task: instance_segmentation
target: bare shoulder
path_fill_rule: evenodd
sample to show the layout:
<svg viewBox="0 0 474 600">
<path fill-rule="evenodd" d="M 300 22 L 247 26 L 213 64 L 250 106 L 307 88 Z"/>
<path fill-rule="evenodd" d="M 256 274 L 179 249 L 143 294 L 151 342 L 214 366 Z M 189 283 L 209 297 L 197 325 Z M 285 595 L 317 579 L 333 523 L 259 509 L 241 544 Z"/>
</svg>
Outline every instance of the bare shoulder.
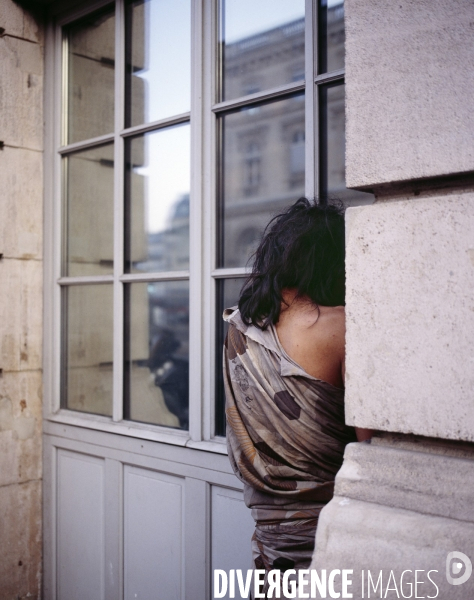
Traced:
<svg viewBox="0 0 474 600">
<path fill-rule="evenodd" d="M 343 306 L 331 307 L 327 307 L 321 306 L 319 319 L 315 325 L 314 330 L 315 335 L 322 336 L 333 340 L 337 344 L 344 344 L 345 338 L 346 319 L 345 318 L 345 309 Z"/>
<path fill-rule="evenodd" d="M 333 307 L 321 306 L 312 308 L 300 303 L 295 305 L 283 315 L 276 327 L 281 344 L 290 357 L 305 369 L 310 375 L 328 382 L 338 387 L 343 387 L 342 367 L 344 359 L 345 345 L 345 314 L 344 307 Z"/>
</svg>

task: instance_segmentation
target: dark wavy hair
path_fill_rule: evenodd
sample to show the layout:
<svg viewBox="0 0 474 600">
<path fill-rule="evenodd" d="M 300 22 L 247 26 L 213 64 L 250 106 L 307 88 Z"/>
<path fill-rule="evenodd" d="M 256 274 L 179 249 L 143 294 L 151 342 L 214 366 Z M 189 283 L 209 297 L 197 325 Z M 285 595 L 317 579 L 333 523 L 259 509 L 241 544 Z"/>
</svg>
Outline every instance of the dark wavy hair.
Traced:
<svg viewBox="0 0 474 600">
<path fill-rule="evenodd" d="M 261 241 L 253 257 L 253 268 L 242 289 L 238 304 L 242 319 L 247 325 L 251 323 L 264 330 L 272 323 L 277 323 L 279 319 L 282 299 L 282 290 L 286 288 L 297 288 L 298 297 L 308 296 L 316 306 L 339 306 L 345 304 L 345 233 L 344 212 L 343 203 L 332 201 L 317 204 L 301 197 L 290 207 L 273 218 L 266 227 Z"/>
</svg>

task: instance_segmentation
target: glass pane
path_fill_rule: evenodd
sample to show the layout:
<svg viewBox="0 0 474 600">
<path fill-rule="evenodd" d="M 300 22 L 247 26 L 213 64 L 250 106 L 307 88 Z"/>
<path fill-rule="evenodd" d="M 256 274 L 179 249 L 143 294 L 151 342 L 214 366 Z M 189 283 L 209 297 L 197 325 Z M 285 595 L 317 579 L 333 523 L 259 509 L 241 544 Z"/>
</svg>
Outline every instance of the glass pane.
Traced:
<svg viewBox="0 0 474 600">
<path fill-rule="evenodd" d="M 68 27 L 67 32 L 68 43 L 67 136 L 67 144 L 113 132 L 114 126 L 114 81 L 115 59 L 115 21 L 114 10 L 109 9 L 89 16 L 85 19 Z"/>
<path fill-rule="evenodd" d="M 304 194 L 305 170 L 305 141 L 304 94 L 301 93 L 285 99 L 243 108 L 220 117 L 221 150 L 219 170 L 220 176 L 220 237 L 218 267 L 244 267 L 258 243 L 264 228 L 274 215 Z"/>
<path fill-rule="evenodd" d="M 188 430 L 189 410 L 189 285 L 188 281 L 169 281 L 165 282 L 129 284 L 125 286 L 125 362 L 124 366 L 125 380 L 125 418 L 132 420 Z"/>
<path fill-rule="evenodd" d="M 126 230 L 125 251 L 126 272 L 133 273 L 184 270 L 189 268 L 189 202 L 190 180 L 190 125 L 186 124 L 149 133 L 126 141 L 126 188 L 125 219 Z"/>
<path fill-rule="evenodd" d="M 63 269 L 63 275 L 74 276 L 107 275 L 113 273 L 113 181 L 114 175 L 113 144 L 70 154 L 63 159 L 65 166 L 65 183 L 64 187 L 65 199 L 65 218 L 66 252 Z"/>
<path fill-rule="evenodd" d="M 127 4 L 127 103 L 126 126 L 132 126 L 157 120 L 185 112 L 190 111 L 190 67 L 191 11 L 190 0 L 138 0 Z"/>
<path fill-rule="evenodd" d="M 345 54 L 344 0 L 319 0 L 318 23 L 318 73 L 325 73 L 344 68 Z"/>
<path fill-rule="evenodd" d="M 216 284 L 217 294 L 216 304 L 217 308 L 216 337 L 216 387 L 215 418 L 215 435 L 221 436 L 225 436 L 226 427 L 225 416 L 225 399 L 222 364 L 222 357 L 224 340 L 229 326 L 222 319 L 222 313 L 225 308 L 229 308 L 237 304 L 240 294 L 241 289 L 245 281 L 243 277 L 242 278 L 228 279 L 217 280 Z"/>
<path fill-rule="evenodd" d="M 221 56 L 221 81 L 220 100 L 228 100 L 296 81 L 304 81 L 304 34 L 305 0 L 220 0 L 221 27 L 219 40 Z"/>
<path fill-rule="evenodd" d="M 63 289 L 63 314 L 65 321 L 65 329 L 63 343 L 62 388 L 62 408 L 110 416 L 112 415 L 113 377 L 113 286 L 106 284 L 101 285 L 71 286 Z"/>
<path fill-rule="evenodd" d="M 345 183 L 345 126 L 344 87 L 342 83 L 319 87 L 320 99 L 320 197 L 330 196 L 338 198 L 343 201 L 346 206 L 354 206 L 373 203 L 374 199 L 373 194 L 347 189 Z"/>
</svg>

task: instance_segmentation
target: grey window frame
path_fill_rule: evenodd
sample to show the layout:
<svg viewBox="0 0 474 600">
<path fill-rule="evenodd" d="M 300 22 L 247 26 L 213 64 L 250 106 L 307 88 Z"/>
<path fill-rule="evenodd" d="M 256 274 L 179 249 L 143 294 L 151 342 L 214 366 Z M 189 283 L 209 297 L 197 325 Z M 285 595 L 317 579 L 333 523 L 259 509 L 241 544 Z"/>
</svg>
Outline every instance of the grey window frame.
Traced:
<svg viewBox="0 0 474 600">
<path fill-rule="evenodd" d="M 125 0 L 116 0 L 115 126 L 114 133 L 62 146 L 64 87 L 65 73 L 63 26 L 113 2 L 98 0 L 83 3 L 78 7 L 64 10 L 64 2 L 56 2 L 50 9 L 45 45 L 45 151 L 44 334 L 44 419 L 49 421 L 221 453 L 226 453 L 225 439 L 215 435 L 215 379 L 220 366 L 216 357 L 216 282 L 221 279 L 246 277 L 247 268 L 228 269 L 216 267 L 218 231 L 217 182 L 218 137 L 217 117 L 228 110 L 260 101 L 281 98 L 298 91 L 305 91 L 305 195 L 310 198 L 319 195 L 319 123 L 318 88 L 331 82 L 344 83 L 344 69 L 318 75 L 318 3 L 314 0 L 305 0 L 305 79 L 229 101 L 218 102 L 218 42 L 219 25 L 218 0 L 191 0 L 191 111 L 171 118 L 124 129 L 125 73 Z M 190 419 L 189 432 L 123 420 L 123 349 L 124 283 L 190 279 Z M 124 274 L 124 141 L 131 136 L 190 121 L 191 139 L 190 264 L 188 271 L 138 274 Z M 61 306 L 61 287 L 112 282 L 114 288 L 113 413 L 112 418 L 60 409 Z M 92 148 L 107 142 L 114 142 L 114 274 L 109 276 L 61 277 L 61 233 L 62 229 L 61 184 L 61 157 L 74 150 Z"/>
</svg>

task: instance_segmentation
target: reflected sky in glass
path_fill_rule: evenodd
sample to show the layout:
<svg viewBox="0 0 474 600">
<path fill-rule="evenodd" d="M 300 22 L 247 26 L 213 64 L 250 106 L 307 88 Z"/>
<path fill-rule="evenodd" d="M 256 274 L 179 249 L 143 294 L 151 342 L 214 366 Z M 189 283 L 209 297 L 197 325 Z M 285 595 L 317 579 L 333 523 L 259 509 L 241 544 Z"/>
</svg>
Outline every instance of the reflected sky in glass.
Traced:
<svg viewBox="0 0 474 600">
<path fill-rule="evenodd" d="M 220 18 L 221 84 L 221 88 L 218 92 L 220 99 L 228 100 L 304 79 L 304 28 L 305 0 L 220 0 Z"/>
<path fill-rule="evenodd" d="M 225 1 L 225 37 L 226 43 L 232 43 L 241 39 L 304 17 L 304 0 L 221 0 L 223 5 Z"/>
<path fill-rule="evenodd" d="M 183 124 L 149 133 L 127 140 L 126 178 L 126 271 L 131 272 L 151 272 L 187 269 L 189 264 L 189 203 L 190 181 L 190 124 Z"/>
<path fill-rule="evenodd" d="M 128 3 L 127 10 L 128 49 L 127 98 L 128 107 L 126 120 L 129 127 L 154 121 L 182 113 L 190 110 L 191 13 L 190 0 L 140 0 Z"/>
</svg>

